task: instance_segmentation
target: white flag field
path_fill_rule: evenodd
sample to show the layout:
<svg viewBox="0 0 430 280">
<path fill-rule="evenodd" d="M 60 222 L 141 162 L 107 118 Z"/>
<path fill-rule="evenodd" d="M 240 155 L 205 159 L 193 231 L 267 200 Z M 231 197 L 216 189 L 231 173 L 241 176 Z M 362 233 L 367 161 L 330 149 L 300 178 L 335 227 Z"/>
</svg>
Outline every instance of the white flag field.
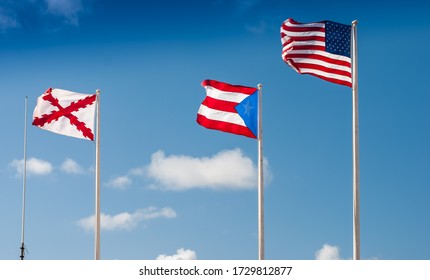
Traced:
<svg viewBox="0 0 430 280">
<path fill-rule="evenodd" d="M 46 130 L 63 135 L 94 141 L 94 136 L 95 110 L 96 106 L 96 94 L 83 94 L 60 89 L 49 88 L 45 93 L 38 97 L 37 104 L 34 110 L 32 124 Z"/>
</svg>

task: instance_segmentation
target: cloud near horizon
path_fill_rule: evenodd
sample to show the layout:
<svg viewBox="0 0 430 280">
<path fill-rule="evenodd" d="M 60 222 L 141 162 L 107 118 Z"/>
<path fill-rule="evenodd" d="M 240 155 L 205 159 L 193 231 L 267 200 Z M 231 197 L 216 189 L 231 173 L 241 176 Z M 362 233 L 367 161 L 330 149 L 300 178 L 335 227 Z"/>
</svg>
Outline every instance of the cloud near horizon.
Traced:
<svg viewBox="0 0 430 280">
<path fill-rule="evenodd" d="M 145 168 L 147 177 L 155 181 L 151 187 L 155 189 L 179 191 L 198 188 L 199 189 L 231 189 L 240 190 L 253 189 L 257 187 L 257 176 L 258 170 L 249 157 L 246 157 L 240 149 L 237 148 L 232 150 L 227 150 L 221 151 L 211 157 L 194 157 L 183 155 L 172 155 L 166 156 L 164 152 L 160 150 L 152 154 L 150 164 Z M 266 160 L 266 167 L 269 165 Z"/>
<path fill-rule="evenodd" d="M 52 164 L 47 161 L 40 159 L 32 157 L 31 158 L 27 160 L 26 171 L 27 175 L 39 175 L 39 176 L 51 174 L 53 170 L 53 168 Z M 20 177 L 23 173 L 24 167 L 24 161 L 23 159 L 19 160 L 15 159 L 13 161 L 9 163 L 9 167 L 10 166 L 16 170 L 16 175 Z"/>
<path fill-rule="evenodd" d="M 153 187 L 169 190 L 183 190 L 195 188 L 207 188 L 218 189 L 222 188 L 239 189 L 250 189 L 256 187 L 257 168 L 253 163 L 251 159 L 243 155 L 241 149 L 233 149 L 219 152 L 211 157 L 203 157 L 199 158 L 183 155 L 172 155 L 166 156 L 164 152 L 160 150 L 152 154 L 150 163 L 147 167 L 147 176 L 157 182 Z"/>
<path fill-rule="evenodd" d="M 124 212 L 114 215 L 109 215 L 102 213 L 100 215 L 100 226 L 101 230 L 111 231 L 120 230 L 126 230 L 130 231 L 136 228 L 138 224 L 142 221 L 147 220 L 151 220 L 159 218 L 175 218 L 177 215 L 175 211 L 170 207 L 166 207 L 159 209 L 155 207 L 150 207 L 143 209 L 137 209 L 134 213 Z M 77 221 L 76 224 L 84 229 L 88 231 L 94 231 L 94 215 L 91 216 L 83 218 Z"/>
<path fill-rule="evenodd" d="M 27 163 L 26 168 L 27 175 L 32 175 L 43 176 L 52 174 L 57 167 L 55 167 L 48 161 L 38 158 L 32 157 L 27 159 Z M 70 158 L 66 158 L 62 163 L 59 168 L 63 172 L 67 174 L 78 175 L 84 174 L 92 171 L 87 171 L 80 165 L 77 162 Z M 24 167 L 24 159 L 13 159 L 9 164 L 9 166 L 16 170 L 16 176 L 18 177 L 22 176 Z"/>
<path fill-rule="evenodd" d="M 69 174 L 80 174 L 84 173 L 84 170 L 77 162 L 70 158 L 66 158 L 63 162 L 60 168 L 61 170 L 62 171 Z"/>
<path fill-rule="evenodd" d="M 176 254 L 170 255 L 163 255 L 165 254 L 160 255 L 155 259 L 157 260 L 196 260 L 197 258 L 196 252 L 192 250 L 186 250 L 183 248 L 181 248 L 176 251 Z"/>
<path fill-rule="evenodd" d="M 324 244 L 322 248 L 318 250 L 315 254 L 315 259 L 318 260 L 341 260 L 340 254 L 340 250 L 337 246 L 333 246 L 328 244 Z"/>
<path fill-rule="evenodd" d="M 150 181 L 149 186 L 153 190 L 183 191 L 193 189 L 208 189 L 219 190 L 223 189 L 238 190 L 246 190 L 255 189 L 257 185 L 258 168 L 249 157 L 245 156 L 241 150 L 237 148 L 230 150 L 224 150 L 217 153 L 210 157 L 195 157 L 184 155 L 166 155 L 164 151 L 160 150 L 151 155 L 151 159 L 149 164 L 142 167 L 132 169 L 125 175 L 115 177 L 105 184 L 111 187 L 122 190 L 133 182 L 132 177 L 140 177 Z M 264 168 L 264 178 L 266 183 L 270 183 L 272 176 L 268 162 L 265 158 L 263 162 Z"/>
<path fill-rule="evenodd" d="M 119 176 L 112 179 L 108 181 L 105 185 L 112 188 L 122 190 L 126 189 L 127 186 L 131 185 L 133 181 L 130 177 L 130 176 L 125 175 L 123 176 Z"/>
</svg>

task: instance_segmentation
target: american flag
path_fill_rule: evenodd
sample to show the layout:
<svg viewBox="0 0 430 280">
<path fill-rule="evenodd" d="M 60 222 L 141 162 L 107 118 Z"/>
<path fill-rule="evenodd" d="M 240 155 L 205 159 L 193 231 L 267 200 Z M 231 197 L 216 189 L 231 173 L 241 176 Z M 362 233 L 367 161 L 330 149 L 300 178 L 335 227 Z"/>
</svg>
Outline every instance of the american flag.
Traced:
<svg viewBox="0 0 430 280">
<path fill-rule="evenodd" d="M 344 85 L 352 87 L 351 72 L 351 56 L 350 52 L 351 32 L 351 26 L 330 21 L 324 21 L 312 23 L 300 23 L 290 18 L 283 22 L 281 28 L 282 56 L 283 60 L 299 73 L 304 74 L 310 74 L 333 83 Z"/>
</svg>

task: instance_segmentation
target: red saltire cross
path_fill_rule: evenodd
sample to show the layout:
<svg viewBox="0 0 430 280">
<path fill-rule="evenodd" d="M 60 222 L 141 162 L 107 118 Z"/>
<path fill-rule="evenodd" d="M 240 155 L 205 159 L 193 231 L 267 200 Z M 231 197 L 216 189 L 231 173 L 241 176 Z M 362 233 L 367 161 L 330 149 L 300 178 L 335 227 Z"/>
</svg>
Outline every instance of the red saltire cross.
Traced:
<svg viewBox="0 0 430 280">
<path fill-rule="evenodd" d="M 87 127 L 85 123 L 80 121 L 76 116 L 72 114 L 72 113 L 84 108 L 94 103 L 96 99 L 96 94 L 88 96 L 75 102 L 73 102 L 68 106 L 64 108 L 59 104 L 59 100 L 52 95 L 52 88 L 50 88 L 44 93 L 43 100 L 50 102 L 53 106 L 58 108 L 58 111 L 53 111 L 49 114 L 44 114 L 40 117 L 35 117 L 32 124 L 41 127 L 54 121 L 56 121 L 61 117 L 65 117 L 69 119 L 71 125 L 76 126 L 77 130 L 81 131 L 84 137 L 89 138 L 92 142 L 94 139 L 94 135 L 91 129 Z"/>
</svg>

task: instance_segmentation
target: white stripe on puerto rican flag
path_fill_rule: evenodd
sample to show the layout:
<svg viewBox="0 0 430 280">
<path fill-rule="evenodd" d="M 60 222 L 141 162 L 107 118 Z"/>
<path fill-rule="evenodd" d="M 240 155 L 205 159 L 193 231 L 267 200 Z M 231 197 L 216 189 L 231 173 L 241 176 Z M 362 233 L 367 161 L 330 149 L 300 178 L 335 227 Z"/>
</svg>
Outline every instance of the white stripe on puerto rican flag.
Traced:
<svg viewBox="0 0 430 280">
<path fill-rule="evenodd" d="M 210 108 L 204 105 L 201 105 L 198 111 L 198 114 L 201 115 L 206 116 L 207 119 L 214 121 L 218 121 L 225 122 L 242 126 L 246 127 L 246 126 L 242 118 L 236 113 L 232 113 L 224 111 L 222 111 Z"/>
</svg>

